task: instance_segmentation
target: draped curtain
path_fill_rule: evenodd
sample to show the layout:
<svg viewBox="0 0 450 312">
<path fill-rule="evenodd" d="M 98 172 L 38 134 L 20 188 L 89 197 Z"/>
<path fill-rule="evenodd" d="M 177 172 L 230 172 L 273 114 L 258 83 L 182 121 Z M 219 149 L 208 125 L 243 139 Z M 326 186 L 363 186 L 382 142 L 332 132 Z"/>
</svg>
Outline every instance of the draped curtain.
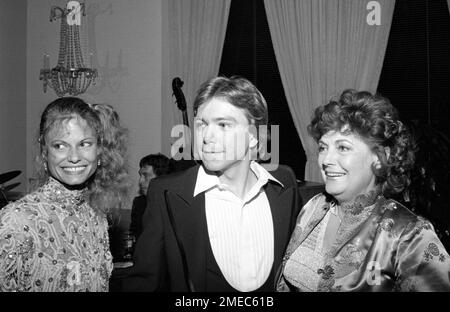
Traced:
<svg viewBox="0 0 450 312">
<path fill-rule="evenodd" d="M 450 0 L 447 0 L 449 12 L 450 14 Z"/>
<path fill-rule="evenodd" d="M 317 164 L 317 145 L 307 134 L 307 126 L 310 122 L 312 114 L 315 108 L 328 102 L 331 97 L 339 95 L 345 88 L 353 88 L 359 90 L 376 91 L 382 67 L 394 9 L 395 0 L 377 0 L 380 5 L 381 25 L 369 25 L 367 21 L 368 16 L 373 10 L 366 7 L 369 1 L 359 0 L 264 0 L 265 7 L 277 62 L 290 111 L 307 157 L 305 172 L 305 180 L 323 182 Z"/>
<path fill-rule="evenodd" d="M 173 143 L 174 139 L 170 139 L 170 132 L 173 126 L 182 123 L 182 113 L 178 109 L 173 96 L 171 84 L 173 78 L 180 77 L 184 84 L 182 88 L 187 104 L 187 110 L 191 126 L 192 126 L 193 102 L 196 91 L 202 83 L 209 78 L 218 74 L 231 0 L 168 0 L 166 4 L 168 14 L 167 18 L 168 38 L 168 42 L 162 44 L 168 48 L 167 55 L 163 55 L 166 61 L 163 71 L 162 96 L 163 113 L 170 116 L 163 116 L 162 150 L 170 151 L 169 143 Z"/>
</svg>

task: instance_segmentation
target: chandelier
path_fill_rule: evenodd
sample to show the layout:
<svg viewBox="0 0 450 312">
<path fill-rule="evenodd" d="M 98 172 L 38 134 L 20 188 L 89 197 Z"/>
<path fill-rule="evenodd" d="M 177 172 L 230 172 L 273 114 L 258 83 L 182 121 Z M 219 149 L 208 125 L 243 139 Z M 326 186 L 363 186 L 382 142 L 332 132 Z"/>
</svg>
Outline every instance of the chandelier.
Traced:
<svg viewBox="0 0 450 312">
<path fill-rule="evenodd" d="M 58 18 L 61 19 L 59 52 L 57 65 L 50 69 L 49 54 L 44 54 L 44 68 L 40 70 L 40 80 L 43 80 L 43 88 L 45 94 L 49 85 L 60 98 L 66 94 L 74 96 L 84 93 L 88 89 L 91 84 L 94 84 L 98 74 L 96 69 L 86 67 L 83 57 L 82 49 L 80 41 L 81 16 L 85 16 L 85 5 L 76 1 L 69 1 L 64 9 L 52 5 L 50 16 L 50 21 L 54 21 Z"/>
</svg>

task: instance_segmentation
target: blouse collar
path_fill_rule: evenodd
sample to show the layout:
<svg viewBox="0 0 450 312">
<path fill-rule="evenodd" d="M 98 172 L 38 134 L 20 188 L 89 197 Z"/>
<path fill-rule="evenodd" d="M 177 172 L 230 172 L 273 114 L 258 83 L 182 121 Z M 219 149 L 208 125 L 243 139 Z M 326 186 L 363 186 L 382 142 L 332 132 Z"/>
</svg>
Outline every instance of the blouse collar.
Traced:
<svg viewBox="0 0 450 312">
<path fill-rule="evenodd" d="M 87 194 L 87 187 L 80 190 L 70 190 L 65 187 L 62 183 L 55 179 L 50 176 L 48 180 L 41 189 L 44 195 L 52 201 L 65 205 L 69 204 L 70 205 L 79 206 L 83 204 L 86 200 Z"/>
<path fill-rule="evenodd" d="M 360 215 L 363 211 L 367 210 L 366 208 L 373 206 L 377 201 L 383 197 L 381 193 L 381 187 L 377 187 L 367 193 L 358 195 L 355 199 L 350 201 L 339 204 L 337 202 L 333 197 L 329 203 L 333 206 L 339 207 L 341 211 L 344 215 Z"/>
</svg>

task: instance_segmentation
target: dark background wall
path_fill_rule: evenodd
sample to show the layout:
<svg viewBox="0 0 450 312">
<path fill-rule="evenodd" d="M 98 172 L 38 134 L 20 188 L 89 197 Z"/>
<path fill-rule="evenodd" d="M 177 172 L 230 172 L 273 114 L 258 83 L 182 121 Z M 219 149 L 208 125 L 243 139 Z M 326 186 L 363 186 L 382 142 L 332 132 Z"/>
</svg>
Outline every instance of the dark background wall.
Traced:
<svg viewBox="0 0 450 312">
<path fill-rule="evenodd" d="M 446 0 L 397 0 L 393 18 L 389 40 L 379 84 L 378 91 L 390 99 L 399 110 L 403 119 L 407 121 L 416 119 L 424 123 L 432 123 L 448 134 L 450 129 L 448 123 L 450 99 L 450 18 L 449 11 Z"/>
</svg>

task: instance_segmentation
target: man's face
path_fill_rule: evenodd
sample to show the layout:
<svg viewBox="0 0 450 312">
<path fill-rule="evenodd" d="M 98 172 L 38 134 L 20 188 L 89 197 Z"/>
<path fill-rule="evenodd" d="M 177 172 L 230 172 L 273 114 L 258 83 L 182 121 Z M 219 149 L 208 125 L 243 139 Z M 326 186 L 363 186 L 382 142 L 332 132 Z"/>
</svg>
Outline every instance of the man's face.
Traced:
<svg viewBox="0 0 450 312">
<path fill-rule="evenodd" d="M 152 179 L 156 177 L 155 173 L 153 171 L 153 167 L 149 165 L 150 166 L 144 166 L 140 168 L 139 173 L 139 193 L 143 195 L 146 195 L 149 184 Z"/>
<path fill-rule="evenodd" d="M 195 139 L 196 151 L 206 168 L 211 171 L 223 173 L 233 168 L 240 168 L 241 164 L 250 161 L 250 149 L 255 148 L 257 144 L 257 140 L 254 135 L 250 132 L 250 125 L 245 113 L 242 109 L 238 108 L 224 100 L 219 98 L 214 98 L 199 107 L 194 123 Z"/>
</svg>

